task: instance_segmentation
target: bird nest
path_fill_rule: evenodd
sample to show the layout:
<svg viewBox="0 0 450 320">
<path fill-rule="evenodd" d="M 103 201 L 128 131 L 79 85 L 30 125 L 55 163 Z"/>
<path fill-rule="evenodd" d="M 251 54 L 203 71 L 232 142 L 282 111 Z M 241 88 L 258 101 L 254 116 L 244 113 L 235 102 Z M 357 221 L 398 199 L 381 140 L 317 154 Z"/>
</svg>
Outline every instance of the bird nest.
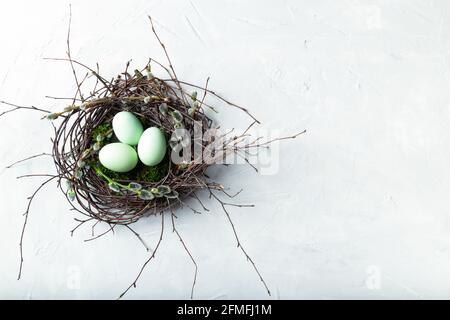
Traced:
<svg viewBox="0 0 450 320">
<path fill-rule="evenodd" d="M 220 189 L 219 185 L 209 182 L 204 173 L 209 165 L 201 161 L 194 161 L 193 154 L 188 160 L 185 156 L 182 163 L 173 163 L 171 152 L 181 151 L 182 145 L 186 148 L 196 145 L 203 150 L 208 146 L 208 141 L 202 139 L 194 140 L 194 127 L 201 129 L 201 136 L 211 128 L 212 120 L 204 113 L 202 101 L 197 101 L 195 94 L 189 96 L 169 83 L 152 75 L 147 65 L 147 75 L 143 75 L 139 70 L 132 76 L 126 72 L 112 83 L 102 87 L 99 92 L 105 92 L 105 97 L 86 100 L 80 105 L 70 106 L 65 112 L 49 114 L 50 119 L 65 116 L 57 128 L 53 145 L 53 156 L 59 177 L 66 181 L 67 189 L 63 190 L 70 201 L 78 205 L 77 209 L 92 218 L 114 224 L 130 224 L 147 215 L 160 213 L 176 205 L 183 205 L 183 198 L 192 197 L 197 189 L 211 188 Z M 137 116 L 146 127 L 157 127 L 163 131 L 169 142 L 166 156 L 158 166 L 150 167 L 140 164 L 130 172 L 124 173 L 112 172 L 101 165 L 98 159 L 98 152 L 102 146 L 115 140 L 112 130 L 112 119 L 120 111 L 128 111 Z"/>
<path fill-rule="evenodd" d="M 44 112 L 47 119 L 52 120 L 54 131 L 51 156 L 56 167 L 56 174 L 43 174 L 47 178 L 29 198 L 22 231 L 20 245 L 21 260 L 19 274 L 20 279 L 23 263 L 23 241 L 31 202 L 42 187 L 55 180 L 74 210 L 86 217 L 76 218 L 77 224 L 71 233 L 88 222 L 93 222 L 92 233 L 99 222 L 104 222 L 109 226 L 106 231 L 92 237 L 88 241 L 98 238 L 120 226 L 128 228 L 141 242 L 150 251 L 140 235 L 132 229 L 131 224 L 148 215 L 161 216 L 161 235 L 155 247 L 135 279 L 121 296 L 134 287 L 148 262 L 154 258 L 164 233 L 164 213 L 169 212 L 172 223 L 172 229 L 177 235 L 195 266 L 195 271 L 191 294 L 192 298 L 197 275 L 197 264 L 175 225 L 175 208 L 181 206 L 186 206 L 196 213 L 201 212 L 188 204 L 190 199 L 198 201 L 203 211 L 209 211 L 196 193 L 204 189 L 210 197 L 220 204 L 230 223 L 239 248 L 250 262 L 269 294 L 269 290 L 256 265 L 241 244 L 227 208 L 254 206 L 228 202 L 224 197 L 232 198 L 236 195 L 228 193 L 222 185 L 209 178 L 205 171 L 213 164 L 222 163 L 230 155 L 242 157 L 246 162 L 257 170 L 248 159 L 251 150 L 266 148 L 275 141 L 296 138 L 298 134 L 263 142 L 258 138 L 250 139 L 249 129 L 259 122 L 248 110 L 225 99 L 208 89 L 208 79 L 204 86 L 193 85 L 178 79 L 165 47 L 155 30 L 150 17 L 152 30 L 163 50 L 168 62 L 167 66 L 153 59 L 141 70 L 129 71 L 130 63 L 126 64 L 125 70 L 110 81 L 99 74 L 99 68 L 93 69 L 73 59 L 70 53 L 70 21 L 67 39 L 67 58 L 50 58 L 59 61 L 67 61 L 71 65 L 77 89 L 71 104 L 60 112 L 51 112 L 42 108 L 19 106 L 5 101 L 0 102 L 13 107 L 0 115 L 22 109 Z M 140 164 L 130 172 L 122 173 L 113 172 L 102 166 L 98 156 L 100 148 L 116 139 L 112 129 L 112 120 L 117 113 L 123 111 L 132 112 L 145 127 L 158 127 L 165 135 L 168 147 L 166 155 L 160 164 L 150 167 Z M 251 119 L 247 128 L 238 134 L 233 130 L 213 135 L 209 132 L 218 127 L 208 114 L 217 114 L 217 108 L 205 102 L 206 95 L 211 95 L 226 105 L 242 112 Z M 83 94 L 82 85 L 88 78 L 94 78 L 95 84 L 88 94 Z M 159 77 L 151 73 L 154 65 L 163 71 L 163 75 Z M 75 68 L 81 68 L 88 72 L 85 77 L 79 78 Z M 13 164 L 32 159 L 47 153 L 43 153 L 20 160 Z"/>
</svg>

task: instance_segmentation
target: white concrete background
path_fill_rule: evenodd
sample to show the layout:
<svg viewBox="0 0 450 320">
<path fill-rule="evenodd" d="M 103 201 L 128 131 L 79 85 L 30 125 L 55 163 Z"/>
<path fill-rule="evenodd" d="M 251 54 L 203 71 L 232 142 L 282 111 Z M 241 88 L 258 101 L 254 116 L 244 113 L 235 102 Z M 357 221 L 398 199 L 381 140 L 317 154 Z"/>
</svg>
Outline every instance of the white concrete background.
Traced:
<svg viewBox="0 0 450 320">
<path fill-rule="evenodd" d="M 150 56 L 163 59 L 163 55 L 151 33 L 146 15 L 152 15 L 171 54 L 179 77 L 195 83 L 202 83 L 211 75 L 211 87 L 253 111 L 267 129 L 281 129 L 288 134 L 306 128 L 309 132 L 298 140 L 281 144 L 280 172 L 272 176 L 259 176 L 244 165 L 217 171 L 217 177 L 234 190 L 245 188 L 238 201 L 256 203 L 255 209 L 235 209 L 231 211 L 243 243 L 258 265 L 273 292 L 272 299 L 400 298 L 405 299 L 450 298 L 450 175 L 449 166 L 450 92 L 449 88 L 450 26 L 448 1 L 389 0 L 371 1 L 205 1 L 90 1 L 73 1 L 72 52 L 74 57 L 90 65 L 99 62 L 104 73 L 111 75 L 121 71 L 128 59 L 133 59 L 132 67 L 142 67 Z M 146 257 L 146 252 L 128 230 L 120 230 L 95 242 L 84 242 L 91 230 L 85 227 L 71 239 L 68 231 L 75 226 L 74 215 L 55 186 L 51 185 L 40 194 L 33 205 L 25 241 L 25 260 L 23 280 L 15 280 L 19 264 L 18 242 L 26 198 L 39 183 L 39 179 L 15 180 L 18 174 L 52 172 L 52 163 L 44 158 L 8 170 L 0 169 L 0 297 L 26 299 L 70 298 L 113 299 L 131 282 Z M 74 86 L 69 66 L 63 63 L 44 61 L 43 57 L 64 56 L 69 1 L 29 1 L 15 0 L 0 3 L 0 99 L 60 110 L 64 102 L 45 99 L 45 95 L 65 96 L 73 94 Z M 178 226 L 200 265 L 195 298 L 268 298 L 256 275 L 237 248 L 225 215 L 206 197 L 212 212 L 194 216 L 188 209 L 178 213 Z M 188 298 L 194 269 L 174 234 L 167 232 L 158 255 L 127 298 Z M 39 120 L 39 114 L 20 112 L 0 119 L 0 168 L 31 154 L 49 151 L 51 128 L 48 122 Z M 159 220 L 149 219 L 138 223 L 135 228 L 153 245 L 159 233 Z M 222 109 L 223 120 L 237 116 L 234 110 Z"/>
</svg>

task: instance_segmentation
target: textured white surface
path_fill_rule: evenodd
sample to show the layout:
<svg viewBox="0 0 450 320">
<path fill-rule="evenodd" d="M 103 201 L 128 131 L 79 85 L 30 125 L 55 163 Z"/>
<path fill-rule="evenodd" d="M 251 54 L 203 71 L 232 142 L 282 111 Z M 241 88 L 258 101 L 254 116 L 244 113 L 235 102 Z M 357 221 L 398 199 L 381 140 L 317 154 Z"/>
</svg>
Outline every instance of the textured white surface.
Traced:
<svg viewBox="0 0 450 320">
<path fill-rule="evenodd" d="M 290 133 L 306 128 L 309 132 L 296 141 L 282 144 L 280 170 L 274 176 L 259 176 L 243 165 L 218 171 L 217 176 L 234 189 L 245 188 L 238 201 L 256 203 L 256 208 L 232 209 L 231 213 L 246 248 L 255 260 L 273 292 L 272 298 L 449 298 L 450 286 L 450 143 L 449 67 L 450 49 L 449 1 L 356 1 L 199 1 L 91 1 L 73 1 L 72 52 L 74 57 L 90 65 L 99 62 L 104 73 L 111 75 L 121 71 L 128 59 L 133 59 L 132 67 L 142 67 L 150 56 L 163 59 L 163 54 L 152 36 L 146 14 L 152 15 L 171 54 L 179 77 L 194 83 L 202 83 L 211 75 L 211 87 L 231 99 L 251 109 L 263 123 L 263 128 L 278 128 Z M 23 280 L 15 280 L 19 263 L 18 241 L 26 199 L 40 179 L 16 180 L 18 174 L 51 172 L 54 168 L 48 159 L 43 158 L 8 170 L 0 169 L 0 298 L 115 298 L 132 281 L 147 254 L 134 237 L 124 229 L 93 242 L 83 242 L 91 233 L 87 227 L 71 238 L 68 231 L 74 227 L 73 214 L 54 185 L 44 189 L 33 205 L 25 241 L 25 260 Z M 45 95 L 65 96 L 73 94 L 74 87 L 69 66 L 64 63 L 44 61 L 43 57 L 64 56 L 69 1 L 15 1 L 0 4 L 0 99 L 23 104 L 33 104 L 57 110 L 64 106 L 63 102 L 45 99 Z M 267 298 L 259 280 L 236 246 L 231 229 L 219 208 L 213 204 L 211 212 L 200 216 L 187 210 L 179 213 L 178 226 L 200 265 L 195 298 Z M 174 234 L 167 232 L 160 252 L 127 298 L 188 298 L 193 267 Z M 38 114 L 20 112 L 0 119 L 0 167 L 31 154 L 49 151 L 50 124 L 38 119 Z M 150 244 L 158 238 L 160 220 L 148 219 L 137 224 L 136 228 Z M 224 118 L 235 113 L 223 110 Z"/>
</svg>

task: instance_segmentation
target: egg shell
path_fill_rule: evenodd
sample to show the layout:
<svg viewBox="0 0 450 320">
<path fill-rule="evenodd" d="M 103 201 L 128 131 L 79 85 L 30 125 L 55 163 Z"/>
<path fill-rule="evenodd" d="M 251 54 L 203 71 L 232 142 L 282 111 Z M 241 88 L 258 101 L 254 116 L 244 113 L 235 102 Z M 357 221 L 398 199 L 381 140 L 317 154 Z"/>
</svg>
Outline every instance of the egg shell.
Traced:
<svg viewBox="0 0 450 320">
<path fill-rule="evenodd" d="M 137 145 L 141 136 L 143 132 L 143 128 L 142 124 L 138 118 L 132 113 L 127 111 L 123 111 L 116 114 L 113 119 L 112 124 L 114 133 L 120 142 L 128 144 L 133 146 Z"/>
<path fill-rule="evenodd" d="M 163 133 L 159 128 L 155 127 L 150 127 L 144 131 L 139 141 L 138 147 L 137 147 L 139 159 L 147 166 L 154 166 L 160 163 L 163 159 L 166 153 L 167 146 L 165 137 Z"/>
<path fill-rule="evenodd" d="M 99 159 L 101 164 L 108 169 L 113 171 L 122 173 L 130 171 L 135 168 L 138 162 L 138 157 L 136 152 L 132 146 L 126 144 L 118 142 L 116 143 L 111 143 L 106 145 L 100 150 L 99 155 Z"/>
</svg>

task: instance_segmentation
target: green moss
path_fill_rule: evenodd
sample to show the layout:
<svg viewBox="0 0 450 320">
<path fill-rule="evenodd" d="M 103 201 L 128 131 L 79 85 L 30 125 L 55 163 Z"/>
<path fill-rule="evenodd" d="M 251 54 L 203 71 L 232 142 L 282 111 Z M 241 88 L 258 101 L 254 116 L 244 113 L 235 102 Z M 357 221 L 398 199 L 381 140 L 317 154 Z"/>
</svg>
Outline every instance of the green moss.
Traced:
<svg viewBox="0 0 450 320">
<path fill-rule="evenodd" d="M 93 168 L 97 167 L 107 176 L 112 179 L 116 181 L 129 181 L 152 182 L 157 182 L 163 179 L 167 175 L 169 167 L 169 160 L 167 156 L 161 163 L 155 166 L 146 166 L 140 162 L 135 169 L 125 173 L 121 173 L 112 171 L 103 166 L 98 160 L 96 162 L 95 160 L 89 161 L 89 165 Z"/>
<path fill-rule="evenodd" d="M 167 174 L 169 169 L 169 159 L 166 155 L 162 162 L 155 166 L 150 166 L 140 165 L 137 171 L 137 175 L 136 177 L 138 181 L 153 182 L 157 182 L 164 178 Z"/>
<path fill-rule="evenodd" d="M 100 125 L 93 129 L 91 136 L 92 138 L 93 143 L 95 143 L 98 135 L 100 134 L 104 136 L 106 136 L 108 132 L 112 129 L 112 124 L 109 122 L 108 122 Z"/>
<path fill-rule="evenodd" d="M 121 173 L 113 171 L 110 170 L 105 167 L 98 161 L 97 161 L 95 165 L 97 167 L 107 176 L 112 179 L 116 181 L 127 180 L 133 180 L 133 175 L 131 174 L 133 171 L 125 173 Z"/>
</svg>

